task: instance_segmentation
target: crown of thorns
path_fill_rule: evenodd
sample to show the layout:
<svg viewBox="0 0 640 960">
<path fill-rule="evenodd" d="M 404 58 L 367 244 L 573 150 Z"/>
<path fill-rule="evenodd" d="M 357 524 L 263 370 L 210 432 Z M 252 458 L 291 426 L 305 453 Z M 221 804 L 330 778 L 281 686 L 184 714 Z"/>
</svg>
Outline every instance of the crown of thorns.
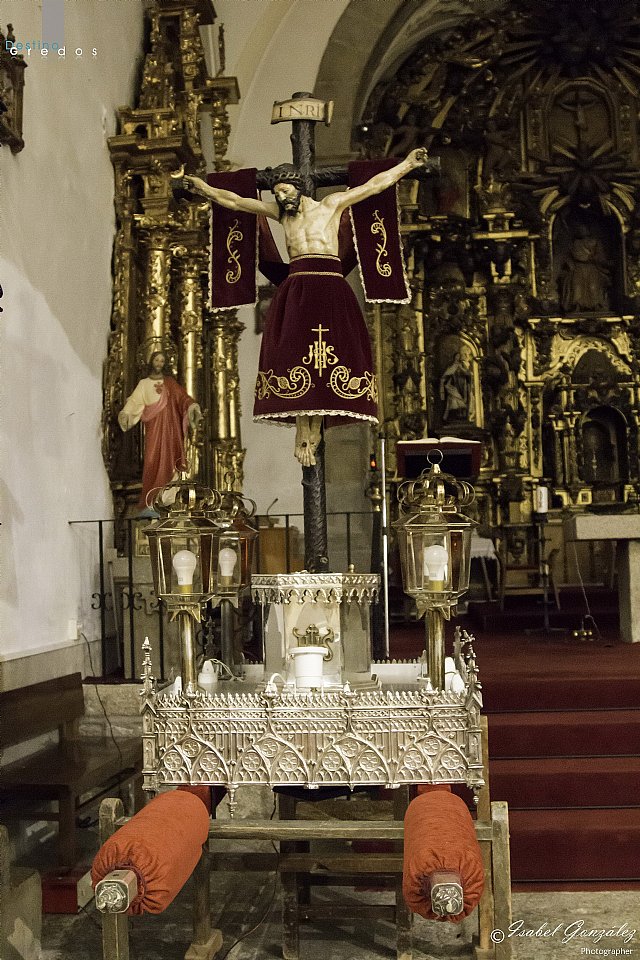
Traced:
<svg viewBox="0 0 640 960">
<path fill-rule="evenodd" d="M 284 183 L 291 184 L 302 191 L 304 185 L 304 181 L 301 175 L 292 164 L 284 163 L 272 168 L 266 168 L 265 175 L 269 188 L 272 192 L 278 183 Z"/>
</svg>

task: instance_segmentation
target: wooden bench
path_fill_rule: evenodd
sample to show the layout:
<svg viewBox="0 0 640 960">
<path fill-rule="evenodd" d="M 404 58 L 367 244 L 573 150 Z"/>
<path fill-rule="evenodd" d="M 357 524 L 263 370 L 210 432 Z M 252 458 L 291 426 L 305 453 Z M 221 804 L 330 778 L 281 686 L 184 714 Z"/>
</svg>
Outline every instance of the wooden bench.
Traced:
<svg viewBox="0 0 640 960">
<path fill-rule="evenodd" d="M 79 722 L 85 713 L 81 673 L 74 674 L 5 692 L 0 694 L 0 715 L 2 722 L 0 746 L 5 749 L 59 729 L 59 740 L 0 768 L 0 819 L 51 820 L 59 823 L 59 865 L 72 866 L 76 863 L 76 817 L 79 810 L 99 798 L 112 793 L 119 785 L 130 784 L 141 788 L 142 747 L 140 738 L 118 740 L 117 744 L 110 738 L 89 738 L 79 736 Z M 57 803 L 57 813 L 45 808 L 51 802 Z"/>
</svg>

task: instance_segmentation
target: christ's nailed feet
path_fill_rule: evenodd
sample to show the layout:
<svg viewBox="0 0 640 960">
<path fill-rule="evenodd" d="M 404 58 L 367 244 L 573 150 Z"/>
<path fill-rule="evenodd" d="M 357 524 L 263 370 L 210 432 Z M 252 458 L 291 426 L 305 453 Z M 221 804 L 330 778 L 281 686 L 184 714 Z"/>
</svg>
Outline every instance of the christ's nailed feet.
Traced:
<svg viewBox="0 0 640 960">
<path fill-rule="evenodd" d="M 316 465 L 315 453 L 320 442 L 321 438 L 321 426 L 322 418 L 319 416 L 300 416 L 296 418 L 296 432 L 295 449 L 294 453 L 296 458 L 304 468 Z"/>
</svg>

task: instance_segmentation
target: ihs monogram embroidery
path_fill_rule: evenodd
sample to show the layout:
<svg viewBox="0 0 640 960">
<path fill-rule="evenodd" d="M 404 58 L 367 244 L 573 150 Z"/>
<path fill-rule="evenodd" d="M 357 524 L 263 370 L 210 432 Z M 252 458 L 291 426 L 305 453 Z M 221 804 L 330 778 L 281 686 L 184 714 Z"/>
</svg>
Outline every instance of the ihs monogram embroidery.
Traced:
<svg viewBox="0 0 640 960">
<path fill-rule="evenodd" d="M 326 343 L 323 339 L 323 333 L 329 332 L 329 328 L 324 328 L 321 324 L 316 328 L 312 328 L 312 332 L 317 332 L 318 336 L 314 343 L 309 344 L 309 351 L 306 357 L 302 358 L 302 363 L 306 365 L 313 363 L 315 369 L 320 373 L 324 372 L 328 365 L 334 365 L 338 362 L 338 358 L 335 354 L 334 347 Z"/>
<path fill-rule="evenodd" d="M 301 361 L 304 366 L 298 365 L 288 369 L 286 376 L 275 374 L 273 370 L 259 371 L 256 386 L 256 395 L 258 400 L 263 400 L 272 395 L 283 398 L 294 399 L 304 396 L 315 385 L 309 372 L 305 367 L 311 367 L 318 372 L 320 380 L 329 366 L 334 367 L 329 378 L 328 386 L 334 394 L 344 399 L 352 400 L 362 397 L 377 403 L 378 394 L 375 374 L 369 371 L 364 371 L 363 375 L 352 377 L 350 369 L 343 365 L 337 366 L 339 360 L 334 347 L 325 340 L 322 336 L 330 330 L 320 324 L 311 331 L 317 334 L 317 339 L 309 344 L 308 353 Z"/>
</svg>

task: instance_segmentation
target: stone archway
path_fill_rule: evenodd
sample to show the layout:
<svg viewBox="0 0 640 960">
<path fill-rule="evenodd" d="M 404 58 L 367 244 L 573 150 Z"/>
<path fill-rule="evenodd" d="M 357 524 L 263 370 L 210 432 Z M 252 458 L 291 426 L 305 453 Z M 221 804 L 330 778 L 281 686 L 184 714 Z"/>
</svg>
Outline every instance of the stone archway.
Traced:
<svg viewBox="0 0 640 960">
<path fill-rule="evenodd" d="M 352 141 L 354 127 L 358 122 L 370 92 L 377 81 L 393 72 L 417 44 L 434 31 L 454 27 L 462 18 L 471 16 L 469 7 L 459 0 L 360 0 L 352 0 L 337 24 L 325 49 L 316 80 L 314 91 L 319 98 L 336 101 L 336 108 L 330 128 L 319 128 L 317 136 L 317 151 L 319 159 L 326 162 L 341 162 L 356 155 Z"/>
</svg>

